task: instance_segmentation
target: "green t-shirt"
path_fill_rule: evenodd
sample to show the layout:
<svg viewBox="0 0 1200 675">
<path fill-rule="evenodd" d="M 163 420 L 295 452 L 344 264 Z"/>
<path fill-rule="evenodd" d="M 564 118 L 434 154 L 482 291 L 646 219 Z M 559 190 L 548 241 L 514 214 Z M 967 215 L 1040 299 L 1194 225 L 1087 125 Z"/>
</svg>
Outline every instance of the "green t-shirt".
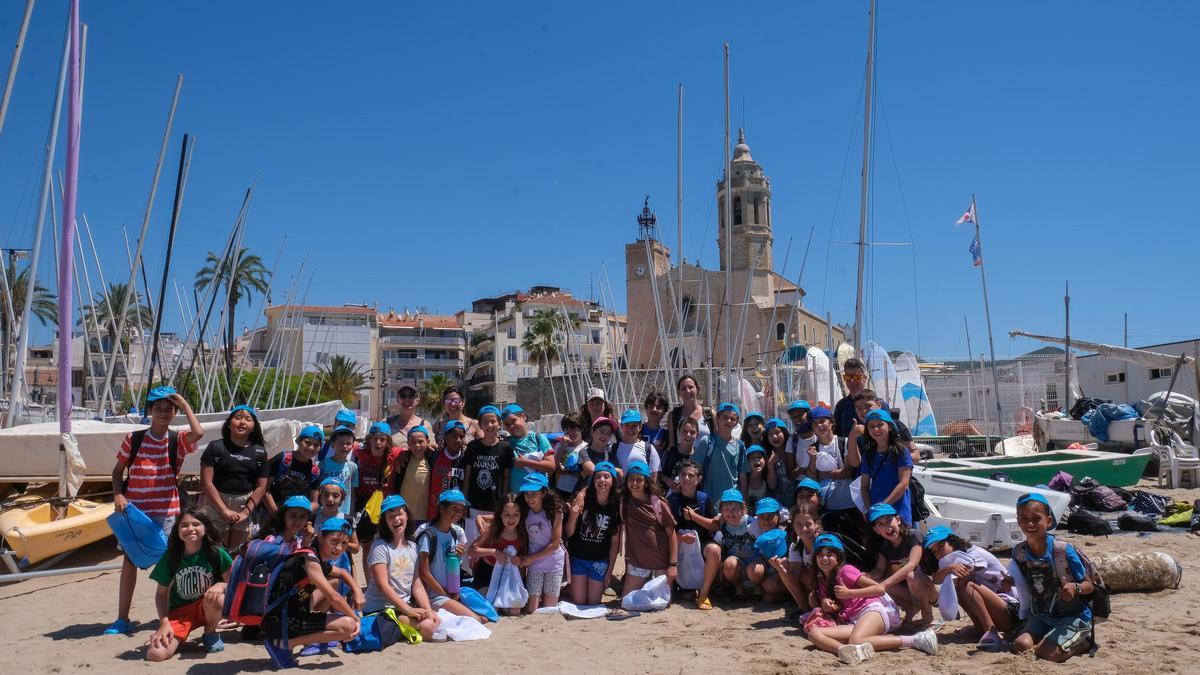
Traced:
<svg viewBox="0 0 1200 675">
<path fill-rule="evenodd" d="M 177 568 L 172 570 L 166 553 L 156 565 L 150 575 L 151 579 L 164 586 L 170 586 L 169 599 L 169 610 L 190 604 L 202 598 L 207 589 L 221 579 L 226 571 L 232 566 L 233 561 L 224 548 L 218 547 L 219 570 L 215 574 L 203 550 L 191 556 L 182 557 Z"/>
</svg>

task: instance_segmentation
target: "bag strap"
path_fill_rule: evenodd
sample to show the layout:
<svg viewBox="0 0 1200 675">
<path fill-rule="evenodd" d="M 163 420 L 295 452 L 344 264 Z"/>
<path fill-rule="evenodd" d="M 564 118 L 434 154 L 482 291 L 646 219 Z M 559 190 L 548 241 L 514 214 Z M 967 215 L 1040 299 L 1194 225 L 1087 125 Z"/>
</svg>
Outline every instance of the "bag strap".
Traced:
<svg viewBox="0 0 1200 675">
<path fill-rule="evenodd" d="M 148 432 L 148 428 L 130 432 L 130 448 L 124 480 L 124 485 L 127 486 L 131 472 L 137 456 Z M 179 436 L 178 432 L 168 429 L 168 439 L 167 449 L 169 464 L 172 472 L 172 476 L 178 483 L 178 446 Z"/>
</svg>

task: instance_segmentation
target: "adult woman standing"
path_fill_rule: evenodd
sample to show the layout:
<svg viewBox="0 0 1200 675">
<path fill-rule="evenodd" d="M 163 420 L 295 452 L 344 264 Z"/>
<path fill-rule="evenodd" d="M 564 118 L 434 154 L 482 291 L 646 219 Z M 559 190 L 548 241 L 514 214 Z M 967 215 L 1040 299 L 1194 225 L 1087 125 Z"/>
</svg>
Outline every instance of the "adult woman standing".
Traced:
<svg viewBox="0 0 1200 675">
<path fill-rule="evenodd" d="M 408 445 L 408 434 L 411 429 L 418 427 L 430 428 L 431 424 L 417 413 L 417 408 L 419 397 L 417 389 L 411 385 L 407 384 L 400 387 L 398 394 L 398 413 L 389 417 L 385 420 L 392 431 L 394 448 L 407 449 Z"/>
<path fill-rule="evenodd" d="M 604 389 L 593 387 L 587 390 L 585 403 L 580 407 L 579 412 L 585 439 L 590 441 L 590 431 L 594 422 L 601 417 L 616 419 L 614 407 L 606 400 Z"/>
<path fill-rule="evenodd" d="M 677 380 L 677 392 L 682 403 L 671 410 L 668 417 L 669 447 L 677 447 L 679 427 L 682 420 L 688 418 L 696 420 L 699 431 L 694 443 L 699 444 L 703 438 L 712 433 L 716 430 L 715 417 L 713 410 L 702 405 L 700 397 L 698 384 L 693 376 L 685 374 Z"/>
<path fill-rule="evenodd" d="M 238 405 L 233 408 L 222 426 L 221 439 L 210 442 L 201 456 L 201 493 L 202 505 L 213 524 L 216 536 L 227 551 L 235 552 L 248 537 L 253 513 L 257 506 L 261 504 L 269 482 L 268 454 L 256 411 L 248 405 Z"/>
<path fill-rule="evenodd" d="M 441 447 L 444 434 L 444 426 L 450 421 L 456 420 L 462 423 L 466 430 L 465 443 L 478 438 L 482 438 L 482 432 L 479 427 L 478 420 L 468 417 L 464 411 L 465 397 L 461 389 L 456 386 L 451 386 L 443 393 L 442 402 L 443 408 L 442 412 L 434 422 L 433 427 L 433 432 L 437 440 L 437 444 Z"/>
</svg>

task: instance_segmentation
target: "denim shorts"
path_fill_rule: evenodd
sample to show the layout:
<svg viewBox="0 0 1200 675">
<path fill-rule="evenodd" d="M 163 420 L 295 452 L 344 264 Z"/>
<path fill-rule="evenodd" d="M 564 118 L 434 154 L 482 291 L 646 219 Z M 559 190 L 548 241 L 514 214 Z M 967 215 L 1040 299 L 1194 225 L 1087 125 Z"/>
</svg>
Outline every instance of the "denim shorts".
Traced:
<svg viewBox="0 0 1200 675">
<path fill-rule="evenodd" d="M 1021 633 L 1029 633 L 1038 642 L 1045 640 L 1052 640 L 1062 649 L 1068 652 L 1083 641 L 1089 639 L 1092 628 L 1092 623 L 1078 617 L 1054 617 L 1046 615 L 1031 615 L 1021 629 Z"/>
<path fill-rule="evenodd" d="M 570 568 L 572 576 L 579 576 L 586 575 L 589 580 L 603 583 L 606 577 L 608 569 L 608 561 L 590 561 L 572 557 L 570 561 Z"/>
</svg>

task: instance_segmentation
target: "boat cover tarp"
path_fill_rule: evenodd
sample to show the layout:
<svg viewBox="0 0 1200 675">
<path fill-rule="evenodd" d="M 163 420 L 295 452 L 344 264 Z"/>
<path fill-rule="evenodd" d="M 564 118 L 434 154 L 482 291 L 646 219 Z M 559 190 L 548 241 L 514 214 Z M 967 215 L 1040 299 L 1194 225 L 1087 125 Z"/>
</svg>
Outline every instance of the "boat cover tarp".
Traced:
<svg viewBox="0 0 1200 675">
<path fill-rule="evenodd" d="M 287 408 L 267 409 L 256 410 L 260 422 L 276 419 L 303 420 L 324 426 L 334 426 L 336 413 L 344 407 L 341 401 L 334 400 L 310 405 Z M 105 422 L 140 424 L 141 415 L 127 414 L 116 416 L 106 417 Z M 223 422 L 228 415 L 227 411 L 210 413 L 198 413 L 197 418 L 203 423 L 213 421 Z M 181 414 L 173 418 L 172 425 L 187 425 L 187 418 Z M 364 427 L 362 436 L 367 429 Z"/>
<path fill-rule="evenodd" d="M 1090 433 L 1101 442 L 1109 442 L 1108 426 L 1110 421 L 1118 420 L 1137 419 L 1139 415 L 1135 409 L 1127 405 L 1122 404 L 1104 403 L 1085 414 L 1081 420 L 1088 428 Z"/>
</svg>

